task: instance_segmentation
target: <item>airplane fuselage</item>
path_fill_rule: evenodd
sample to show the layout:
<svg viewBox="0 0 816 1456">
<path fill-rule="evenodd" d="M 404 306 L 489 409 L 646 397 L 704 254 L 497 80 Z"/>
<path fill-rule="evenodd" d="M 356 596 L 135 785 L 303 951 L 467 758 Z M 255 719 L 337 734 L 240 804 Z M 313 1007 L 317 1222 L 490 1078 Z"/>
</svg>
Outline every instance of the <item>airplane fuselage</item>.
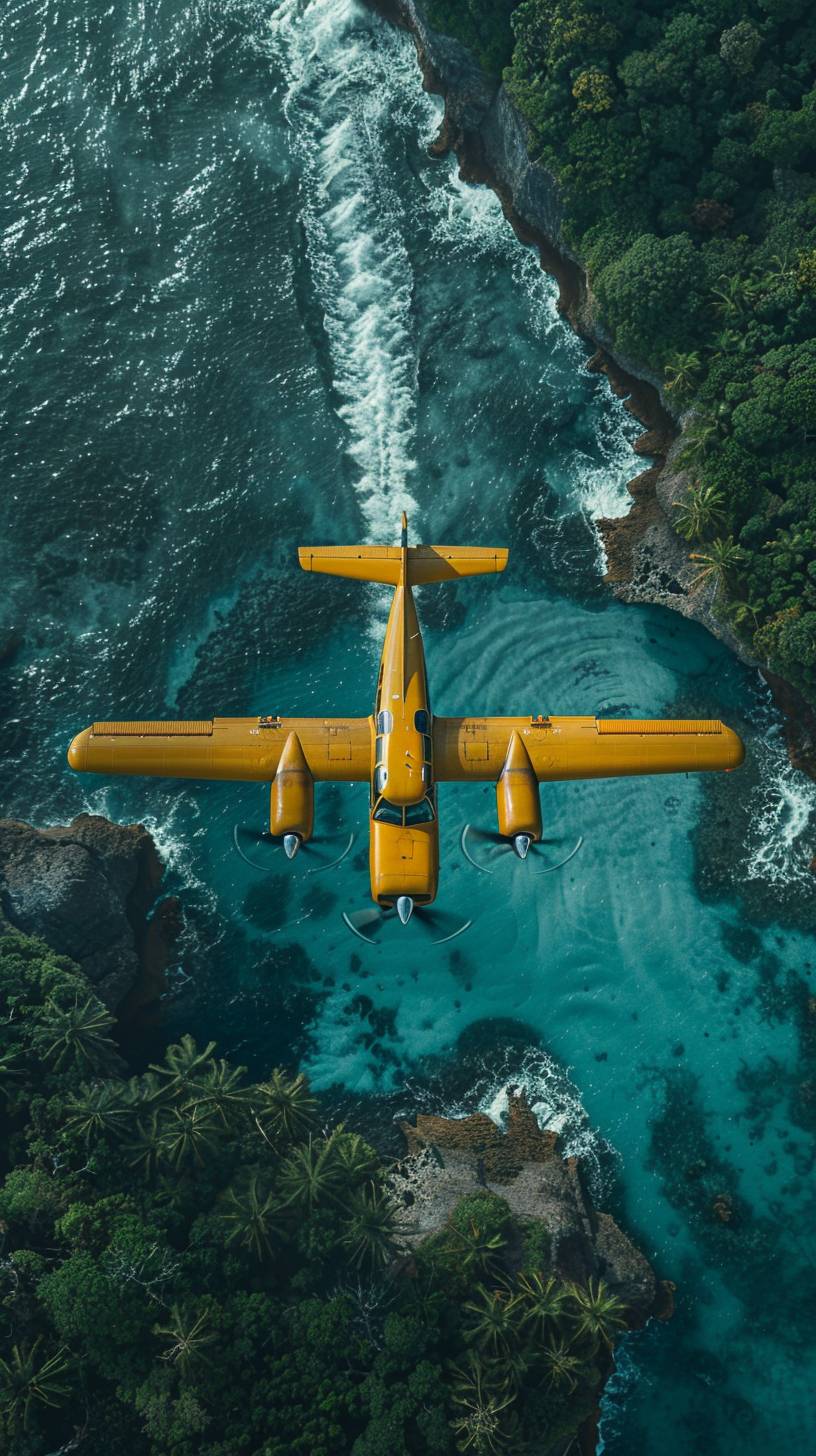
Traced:
<svg viewBox="0 0 816 1456">
<path fill-rule="evenodd" d="M 380 905 L 392 906 L 405 896 L 418 904 L 428 904 L 436 897 L 439 871 L 438 829 L 434 780 L 432 721 L 422 640 L 411 587 L 404 581 L 395 589 L 386 631 L 375 700 L 370 827 L 370 877 L 372 898 Z"/>
</svg>

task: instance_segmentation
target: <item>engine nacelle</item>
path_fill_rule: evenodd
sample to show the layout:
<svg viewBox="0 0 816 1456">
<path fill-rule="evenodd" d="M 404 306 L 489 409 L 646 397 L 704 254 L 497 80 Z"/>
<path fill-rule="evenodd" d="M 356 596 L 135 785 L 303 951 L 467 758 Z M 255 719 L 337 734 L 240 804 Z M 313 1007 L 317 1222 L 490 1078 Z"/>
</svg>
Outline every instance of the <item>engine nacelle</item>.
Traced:
<svg viewBox="0 0 816 1456">
<path fill-rule="evenodd" d="M 286 739 L 271 788 L 270 797 L 270 833 L 276 837 L 297 836 L 297 842 L 307 841 L 312 835 L 314 812 L 314 782 L 296 733 L 291 732 Z"/>
<path fill-rule="evenodd" d="M 538 781 L 525 746 L 517 731 L 512 732 L 504 764 L 496 786 L 498 825 L 500 834 L 514 840 L 519 836 L 525 836 L 534 841 L 541 840 L 542 826 Z"/>
</svg>

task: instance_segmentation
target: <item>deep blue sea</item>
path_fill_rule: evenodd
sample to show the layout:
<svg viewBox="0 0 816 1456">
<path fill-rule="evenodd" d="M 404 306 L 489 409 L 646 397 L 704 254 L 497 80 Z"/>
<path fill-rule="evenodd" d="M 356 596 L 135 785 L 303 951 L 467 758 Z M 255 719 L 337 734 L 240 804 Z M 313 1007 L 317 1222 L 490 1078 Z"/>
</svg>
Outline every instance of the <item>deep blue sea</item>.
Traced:
<svg viewBox="0 0 816 1456">
<path fill-rule="evenodd" d="M 337 1106 L 387 1139 L 391 1117 L 420 1109 L 502 1112 L 508 1084 L 522 1085 L 569 1150 L 582 1153 L 597 1200 L 617 1211 L 677 1294 L 676 1318 L 626 1340 L 604 1409 L 602 1448 L 610 1456 L 784 1456 L 816 1446 L 815 1317 L 816 941 L 811 859 L 816 849 L 816 786 L 791 770 L 765 686 L 701 629 L 663 611 L 622 606 L 608 595 L 594 519 L 627 512 L 638 425 L 586 365 L 587 351 L 556 313 L 556 287 L 509 229 L 491 192 L 459 182 L 454 163 L 427 158 L 442 107 L 422 91 L 412 41 L 352 0 L 9 0 L 0 19 L 2 81 L 1 358 L 3 812 L 47 825 L 87 810 L 149 825 L 168 862 L 167 890 L 181 895 L 187 921 L 156 1036 L 190 1028 L 254 1070 L 298 1062 Z M 265 791 L 255 786 L 77 778 L 64 761 L 70 736 L 95 718 L 370 712 L 387 601 L 378 589 L 300 574 L 297 543 L 395 540 L 406 507 L 414 540 L 510 545 L 506 575 L 420 593 L 435 711 L 720 715 L 745 736 L 749 758 L 740 773 L 710 783 L 678 777 L 548 786 L 541 795 L 552 860 L 497 859 L 484 877 L 459 852 L 463 823 L 492 824 L 493 789 L 448 787 L 441 793 L 443 866 L 439 905 L 444 924 L 475 923 L 463 937 L 438 947 L 418 924 L 385 926 L 377 948 L 351 938 L 340 914 L 367 904 L 366 786 L 321 789 L 317 821 L 330 849 L 358 837 L 339 869 L 316 875 L 317 858 L 251 868 L 233 851 L 234 824 L 264 825 Z M 562 870 L 538 874 L 583 836 L 581 849 Z M 712 1207 L 723 1194 L 734 1212 L 724 1224 Z"/>
</svg>

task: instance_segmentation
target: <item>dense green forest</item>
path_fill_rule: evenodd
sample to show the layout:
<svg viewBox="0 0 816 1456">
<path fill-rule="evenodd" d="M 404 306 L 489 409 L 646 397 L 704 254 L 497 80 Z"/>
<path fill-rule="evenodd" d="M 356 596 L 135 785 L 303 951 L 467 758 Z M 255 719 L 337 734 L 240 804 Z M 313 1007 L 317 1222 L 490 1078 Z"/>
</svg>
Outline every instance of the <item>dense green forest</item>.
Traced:
<svg viewBox="0 0 816 1456">
<path fill-rule="evenodd" d="M 689 481 L 673 522 L 689 545 L 700 584 L 718 584 L 718 610 L 745 637 L 761 660 L 793 682 L 816 704 L 816 10 L 807 0 L 524 0 L 427 0 L 431 22 L 471 46 L 491 75 L 501 75 L 531 128 L 533 155 L 557 177 L 565 208 L 564 239 L 587 267 L 592 311 L 610 330 L 621 353 L 661 375 L 675 413 L 685 417 L 683 458 Z"/>
<path fill-rule="evenodd" d="M 399 1252 L 399 1225 L 380 1158 L 356 1132 L 320 1126 L 319 1107 L 302 1078 L 273 1071 L 266 1082 L 248 1086 L 242 1071 L 186 1037 L 144 1074 L 130 1076 L 111 1038 L 113 1022 L 76 967 L 38 942 L 10 932 L 0 938 L 0 1178 L 0 1448 L 11 1456 L 49 1456 L 75 1450 L 85 1456 L 433 1456 L 433 1452 L 542 1453 L 558 1448 L 590 1412 L 612 1342 L 624 1323 L 620 1304 L 600 1284 L 566 1285 L 549 1274 L 549 1245 L 543 1224 L 514 1225 L 505 1201 L 487 1192 L 462 1200 L 446 1226 L 411 1255 Z"/>
</svg>

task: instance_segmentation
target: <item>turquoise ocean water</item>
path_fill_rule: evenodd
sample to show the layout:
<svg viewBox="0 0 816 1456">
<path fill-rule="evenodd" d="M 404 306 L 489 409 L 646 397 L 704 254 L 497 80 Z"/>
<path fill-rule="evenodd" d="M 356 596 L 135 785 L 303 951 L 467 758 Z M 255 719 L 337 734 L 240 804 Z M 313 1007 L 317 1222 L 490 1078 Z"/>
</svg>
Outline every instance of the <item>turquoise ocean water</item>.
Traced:
<svg viewBox="0 0 816 1456">
<path fill-rule="evenodd" d="M 602 380 L 585 372 L 586 351 L 556 314 L 554 285 L 512 235 L 491 192 L 459 183 L 453 163 L 426 158 L 441 106 L 423 93 L 411 41 L 353 1 L 18 0 L 3 15 L 1 289 L 4 607 L 13 649 L 1 667 L 3 811 L 45 825 L 87 810 L 148 824 L 169 862 L 168 890 L 182 894 L 187 923 L 164 1006 L 161 1036 L 188 1026 L 255 1070 L 297 1060 L 329 1098 L 389 1142 L 392 1116 L 418 1109 L 502 1111 L 508 1084 L 524 1085 L 538 1111 L 584 1159 L 597 1197 L 616 1210 L 678 1293 L 676 1318 L 628 1340 L 605 1406 L 602 1449 L 617 1455 L 778 1456 L 814 1443 L 816 964 L 811 858 L 816 848 L 816 788 L 790 769 L 766 689 L 703 631 L 663 611 L 622 607 L 607 595 L 594 518 L 626 512 L 638 428 Z M 367 903 L 366 787 L 321 790 L 317 822 L 331 845 L 359 836 L 338 870 L 310 876 L 315 860 L 251 869 L 232 849 L 235 823 L 263 825 L 265 793 L 257 787 L 77 779 L 64 762 L 70 735 L 96 717 L 370 711 L 387 600 L 375 589 L 300 575 L 294 549 L 300 542 L 394 540 L 405 507 L 415 540 L 510 545 L 504 578 L 424 591 L 420 598 L 435 711 L 720 715 L 746 736 L 747 767 L 712 785 L 683 777 L 547 787 L 541 801 L 558 858 L 583 835 L 582 848 L 561 871 L 499 857 L 488 880 L 459 851 L 462 824 L 493 824 L 492 788 L 443 789 L 441 915 L 472 929 L 439 947 L 418 925 L 387 926 L 376 949 L 351 938 L 340 915 Z M 726 1225 L 711 1206 L 724 1193 L 734 1212 Z"/>
</svg>

